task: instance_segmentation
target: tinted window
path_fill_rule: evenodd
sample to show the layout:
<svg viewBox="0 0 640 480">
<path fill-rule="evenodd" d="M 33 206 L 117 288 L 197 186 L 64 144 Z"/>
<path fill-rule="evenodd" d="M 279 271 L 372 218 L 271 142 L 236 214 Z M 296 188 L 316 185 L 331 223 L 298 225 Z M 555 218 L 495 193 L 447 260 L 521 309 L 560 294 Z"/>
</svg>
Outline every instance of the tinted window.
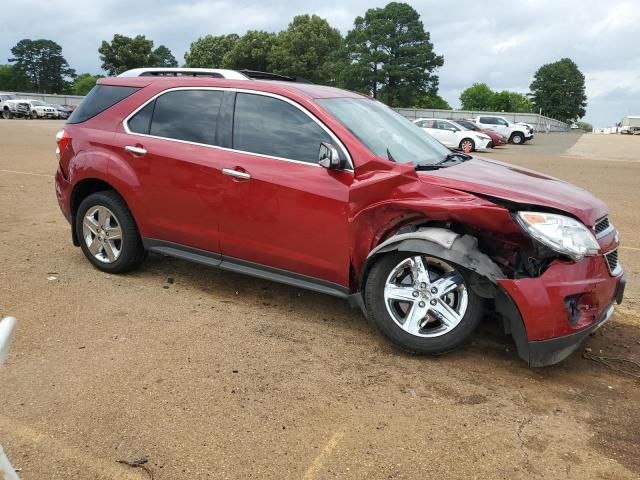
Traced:
<svg viewBox="0 0 640 480">
<path fill-rule="evenodd" d="M 466 128 L 470 130 L 474 130 L 475 131 L 479 130 L 479 127 L 473 123 L 469 121 L 463 121 L 458 121 L 459 124 Z"/>
<path fill-rule="evenodd" d="M 139 111 L 129 120 L 128 125 L 129 129 L 134 133 L 149 134 L 151 122 L 151 119 L 156 101 L 152 101 Z"/>
<path fill-rule="evenodd" d="M 135 92 L 140 89 L 136 87 L 115 86 L 105 85 L 96 85 L 88 94 L 74 111 L 67 121 L 69 123 L 81 123 L 93 117 L 114 105 Z"/>
<path fill-rule="evenodd" d="M 290 159 L 317 164 L 320 142 L 332 143 L 331 137 L 316 123 L 306 114 L 284 101 L 275 98 L 259 95 L 238 93 L 236 99 L 233 135 L 233 148 L 239 150 Z"/>
<path fill-rule="evenodd" d="M 179 90 L 164 94 L 156 99 L 150 130 L 151 135 L 206 144 L 215 144 L 215 135 L 219 111 L 223 96 L 223 91 L 201 90 Z"/>
<path fill-rule="evenodd" d="M 490 117 L 480 117 L 480 123 L 485 124 L 497 124 L 494 118 Z"/>
<path fill-rule="evenodd" d="M 498 125 L 508 126 L 508 122 L 500 118 L 495 118 L 495 123 Z"/>
</svg>

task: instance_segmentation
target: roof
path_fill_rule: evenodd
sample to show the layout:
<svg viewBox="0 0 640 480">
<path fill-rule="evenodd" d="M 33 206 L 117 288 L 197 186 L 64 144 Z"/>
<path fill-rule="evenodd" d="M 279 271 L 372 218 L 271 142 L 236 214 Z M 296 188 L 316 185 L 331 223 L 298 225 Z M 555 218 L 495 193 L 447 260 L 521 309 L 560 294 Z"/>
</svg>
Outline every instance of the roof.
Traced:
<svg viewBox="0 0 640 480">
<path fill-rule="evenodd" d="M 287 81 L 234 79 L 218 78 L 199 76 L 149 76 L 125 77 L 119 76 L 117 77 L 108 77 L 99 79 L 97 83 L 103 85 L 116 85 L 137 87 L 141 88 L 161 82 L 166 84 L 167 88 L 186 87 L 216 87 L 263 91 L 273 93 L 293 92 L 311 99 L 332 98 L 364 98 L 362 94 L 357 93 L 333 87 L 307 83 L 291 82 Z"/>
</svg>

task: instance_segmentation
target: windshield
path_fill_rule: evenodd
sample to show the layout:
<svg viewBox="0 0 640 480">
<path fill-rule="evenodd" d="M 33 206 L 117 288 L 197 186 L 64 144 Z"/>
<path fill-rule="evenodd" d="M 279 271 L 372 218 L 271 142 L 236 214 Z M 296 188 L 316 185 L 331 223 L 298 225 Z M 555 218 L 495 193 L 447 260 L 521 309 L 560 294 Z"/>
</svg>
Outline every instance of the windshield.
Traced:
<svg viewBox="0 0 640 480">
<path fill-rule="evenodd" d="M 432 165 L 441 162 L 451 151 L 411 122 L 380 102 L 366 98 L 331 98 L 317 100 L 319 104 L 329 112 L 370 150 L 378 156 L 400 163 L 406 163 L 411 162 L 422 165 Z"/>
</svg>

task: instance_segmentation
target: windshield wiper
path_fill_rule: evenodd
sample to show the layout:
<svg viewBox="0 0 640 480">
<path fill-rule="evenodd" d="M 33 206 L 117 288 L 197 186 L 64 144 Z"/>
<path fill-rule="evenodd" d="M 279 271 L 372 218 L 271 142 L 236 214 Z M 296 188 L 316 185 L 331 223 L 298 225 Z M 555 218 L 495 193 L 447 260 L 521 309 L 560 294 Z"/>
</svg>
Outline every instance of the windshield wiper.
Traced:
<svg viewBox="0 0 640 480">
<path fill-rule="evenodd" d="M 388 147 L 386 150 L 386 151 L 388 159 L 393 162 L 396 163 L 396 161 L 392 155 Z"/>
<path fill-rule="evenodd" d="M 415 170 L 418 171 L 435 170 L 443 168 L 443 166 L 439 164 L 416 164 L 415 166 Z"/>
<path fill-rule="evenodd" d="M 466 161 L 472 159 L 473 157 L 464 153 L 456 152 L 452 152 L 444 157 L 440 162 L 436 163 L 436 165 L 440 165 L 449 162 L 458 160 L 459 161 Z"/>
</svg>

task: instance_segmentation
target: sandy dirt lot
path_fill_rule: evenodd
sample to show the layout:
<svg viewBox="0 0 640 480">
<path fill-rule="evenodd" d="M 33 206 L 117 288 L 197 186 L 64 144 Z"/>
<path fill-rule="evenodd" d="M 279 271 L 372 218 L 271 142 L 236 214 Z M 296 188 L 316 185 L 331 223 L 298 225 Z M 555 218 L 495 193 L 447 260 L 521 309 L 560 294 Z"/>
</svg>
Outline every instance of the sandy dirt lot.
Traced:
<svg viewBox="0 0 640 480">
<path fill-rule="evenodd" d="M 580 357 L 580 352 L 556 367 L 533 371 L 517 358 L 513 344 L 488 321 L 465 349 L 437 358 L 414 357 L 395 350 L 354 310 L 341 300 L 151 254 L 140 272 L 115 277 L 97 272 L 71 244 L 69 229 L 55 202 L 52 176 L 56 168 L 53 135 L 63 125 L 55 121 L 0 121 L 0 315 L 13 314 L 20 320 L 6 367 L 0 371 L 0 442 L 25 479 L 146 479 L 147 473 L 116 462 L 146 457 L 156 479 L 257 478 L 294 479 L 374 478 L 633 479 L 640 478 L 640 382 Z M 611 321 L 585 343 L 594 353 L 640 359 L 640 207 L 637 194 L 640 177 L 640 137 L 553 135 L 539 135 L 531 145 L 504 147 L 485 156 L 528 166 L 576 183 L 607 201 L 625 246 L 620 255 L 630 277 L 627 297 Z M 595 147 L 601 153 L 595 161 L 579 153 Z"/>
</svg>

